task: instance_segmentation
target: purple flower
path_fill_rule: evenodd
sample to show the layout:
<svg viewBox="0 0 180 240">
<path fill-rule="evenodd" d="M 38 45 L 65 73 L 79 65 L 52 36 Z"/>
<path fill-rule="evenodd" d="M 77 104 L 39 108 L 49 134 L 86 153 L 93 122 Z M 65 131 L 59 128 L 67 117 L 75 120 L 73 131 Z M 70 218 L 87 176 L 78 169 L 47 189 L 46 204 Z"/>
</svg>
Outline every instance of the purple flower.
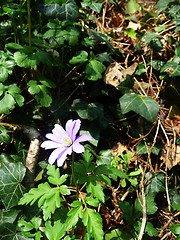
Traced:
<svg viewBox="0 0 180 240">
<path fill-rule="evenodd" d="M 79 119 L 77 120 L 68 120 L 65 127 L 65 131 L 59 124 L 55 124 L 55 126 L 51 133 L 46 134 L 46 138 L 50 139 L 46 141 L 44 141 L 41 145 L 41 147 L 47 149 L 55 149 L 51 154 L 49 157 L 48 162 L 51 164 L 53 164 L 57 158 L 57 162 L 58 168 L 62 166 L 65 160 L 67 155 L 71 155 L 73 151 L 77 153 L 81 153 L 85 151 L 85 148 L 79 143 L 82 142 L 90 140 L 94 140 L 93 139 L 90 135 L 81 135 L 77 137 L 76 136 L 80 128 L 81 122 Z"/>
</svg>

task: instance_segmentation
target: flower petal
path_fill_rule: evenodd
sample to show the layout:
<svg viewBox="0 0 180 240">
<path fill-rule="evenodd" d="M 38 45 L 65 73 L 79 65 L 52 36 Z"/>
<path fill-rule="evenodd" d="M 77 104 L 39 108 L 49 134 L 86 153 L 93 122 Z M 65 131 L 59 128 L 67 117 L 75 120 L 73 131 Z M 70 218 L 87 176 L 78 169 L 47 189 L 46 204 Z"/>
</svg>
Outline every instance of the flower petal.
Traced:
<svg viewBox="0 0 180 240">
<path fill-rule="evenodd" d="M 65 130 L 64 131 L 63 127 L 58 124 L 55 124 L 55 126 L 53 130 L 52 129 L 53 134 L 57 136 L 57 137 L 61 137 L 65 135 L 66 137 L 67 134 Z"/>
<path fill-rule="evenodd" d="M 75 141 L 72 146 L 74 152 L 79 153 L 81 153 L 85 151 L 84 145 L 83 147 L 78 141 Z"/>
<path fill-rule="evenodd" d="M 72 153 L 72 147 L 70 147 L 64 150 L 64 151 L 60 153 L 57 159 L 57 166 L 60 167 L 62 166 L 65 160 L 67 155 L 71 155 Z"/>
<path fill-rule="evenodd" d="M 51 164 L 53 164 L 61 153 L 62 153 L 68 148 L 58 148 L 54 150 L 49 157 L 48 162 Z"/>
<path fill-rule="evenodd" d="M 81 123 L 80 119 L 79 119 L 72 121 L 73 120 L 68 120 L 66 124 L 66 131 L 70 137 L 72 141 L 73 143 L 76 137 L 76 133 L 77 134 L 80 128 Z"/>
<path fill-rule="evenodd" d="M 51 133 L 47 133 L 49 134 L 46 134 L 46 138 L 47 138 L 55 142 L 56 142 L 60 143 L 61 141 L 61 136 L 58 136 L 54 134 Z"/>
<path fill-rule="evenodd" d="M 47 149 L 60 148 L 64 147 L 62 144 L 54 142 L 55 141 L 46 140 L 48 141 L 44 141 L 41 145 L 41 147 Z"/>
<path fill-rule="evenodd" d="M 89 135 L 81 135 L 77 137 L 75 141 L 82 142 L 87 141 L 91 141 L 94 139 Z"/>
</svg>

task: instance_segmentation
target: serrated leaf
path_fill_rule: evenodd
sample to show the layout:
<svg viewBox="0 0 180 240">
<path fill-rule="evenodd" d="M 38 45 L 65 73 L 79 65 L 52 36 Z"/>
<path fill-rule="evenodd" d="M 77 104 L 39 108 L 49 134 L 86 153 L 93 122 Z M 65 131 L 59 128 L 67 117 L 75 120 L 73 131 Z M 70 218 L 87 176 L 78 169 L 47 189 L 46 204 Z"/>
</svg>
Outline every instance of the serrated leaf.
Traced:
<svg viewBox="0 0 180 240">
<path fill-rule="evenodd" d="M 154 237 L 158 236 L 158 232 L 157 231 L 152 224 L 153 223 L 151 223 L 147 221 L 146 224 L 145 230 L 144 230 L 148 235 L 152 237 L 152 236 L 156 236 Z M 136 231 L 139 232 L 140 232 L 142 222 L 140 221 L 136 221 L 133 225 Z"/>
<path fill-rule="evenodd" d="M 47 167 L 47 174 L 49 175 L 48 180 L 49 182 L 55 185 L 60 185 L 60 173 L 59 168 L 56 168 L 55 165 L 53 165 L 49 164 Z"/>
<path fill-rule="evenodd" d="M 82 50 L 82 51 L 77 52 L 75 56 L 73 56 L 73 58 L 68 62 L 71 64 L 83 63 L 87 61 L 88 59 L 88 53 L 87 52 Z"/>
<path fill-rule="evenodd" d="M 90 205 L 90 206 L 97 207 L 99 206 L 99 200 L 98 199 L 93 197 L 94 196 L 85 196 L 85 199 L 84 199 L 86 203 Z"/>
<path fill-rule="evenodd" d="M 45 234 L 48 239 L 49 240 L 58 240 L 62 238 L 65 234 L 65 227 L 60 220 L 56 221 L 55 221 L 53 225 L 54 226 L 52 226 L 50 221 L 46 221 L 45 226 L 45 231 L 44 229 Z"/>
<path fill-rule="evenodd" d="M 70 195 L 70 191 L 66 185 L 61 185 L 59 189 L 60 193 L 63 195 Z"/>
<path fill-rule="evenodd" d="M 0 196 L 4 205 L 6 209 L 12 208 L 12 207 L 17 205 L 20 198 L 21 198 L 25 191 L 25 189 L 22 185 L 21 183 L 25 175 L 26 169 L 22 163 L 20 162 L 15 163 L 9 162 L 10 161 L 6 158 L 5 158 L 1 165 L 0 170 Z"/>
<path fill-rule="evenodd" d="M 146 210 L 147 214 L 154 214 L 157 210 L 158 209 L 155 202 L 154 201 L 154 197 L 149 195 L 145 197 L 146 205 Z M 135 204 L 136 217 L 139 217 L 143 215 L 143 208 L 141 204 L 142 203 L 142 197 L 140 196 L 141 203 L 140 203 L 138 199 L 136 199 Z"/>
<path fill-rule="evenodd" d="M 60 207 L 62 199 L 60 197 L 60 193 L 58 188 L 51 188 L 47 182 L 38 185 L 38 188 L 33 188 L 20 199 L 19 204 L 20 205 L 26 204 L 26 205 L 30 203 L 30 205 L 34 204 L 38 199 L 38 207 L 42 207 L 44 216 L 44 220 L 46 220 L 52 216 L 50 215 L 54 213 L 56 208 Z"/>
<path fill-rule="evenodd" d="M 88 208 L 87 207 L 83 213 L 83 217 L 82 220 L 85 226 L 87 226 L 87 230 L 90 235 L 96 240 L 102 240 L 104 235 L 104 233 L 102 229 L 102 221 L 101 217 L 98 213 L 91 209 Z"/>
<path fill-rule="evenodd" d="M 91 59 L 93 60 L 90 60 L 85 69 L 85 72 L 88 79 L 93 81 L 97 81 L 97 80 L 102 78 L 102 74 L 106 69 L 106 67 L 99 61 L 95 59 Z"/>
<path fill-rule="evenodd" d="M 88 179 L 87 186 L 87 191 L 88 193 L 92 193 L 94 197 L 95 197 L 101 201 L 103 203 L 105 200 L 105 196 L 103 190 L 103 189 L 100 184 L 96 181 L 94 181 L 94 176 L 90 176 Z"/>
<path fill-rule="evenodd" d="M 149 97 L 144 97 L 139 95 L 135 93 L 135 94 L 128 93 L 124 95 L 119 99 L 122 112 L 124 114 L 129 113 L 127 112 L 133 111 L 145 118 L 147 120 L 151 122 L 154 122 L 156 119 L 157 115 L 159 111 L 159 106 L 155 101 L 155 100 Z"/>
<path fill-rule="evenodd" d="M 99 154 L 99 159 L 98 157 L 96 161 L 97 165 L 111 165 L 112 161 L 114 158 L 112 155 L 111 150 L 110 149 L 106 150 L 101 150 Z"/>
<path fill-rule="evenodd" d="M 79 201 L 75 201 L 71 204 L 74 208 L 69 211 L 67 215 L 68 215 L 68 217 L 65 223 L 65 227 L 66 225 L 65 229 L 68 230 L 72 227 L 75 226 L 79 219 L 80 218 L 82 218 L 82 203 Z"/>
</svg>

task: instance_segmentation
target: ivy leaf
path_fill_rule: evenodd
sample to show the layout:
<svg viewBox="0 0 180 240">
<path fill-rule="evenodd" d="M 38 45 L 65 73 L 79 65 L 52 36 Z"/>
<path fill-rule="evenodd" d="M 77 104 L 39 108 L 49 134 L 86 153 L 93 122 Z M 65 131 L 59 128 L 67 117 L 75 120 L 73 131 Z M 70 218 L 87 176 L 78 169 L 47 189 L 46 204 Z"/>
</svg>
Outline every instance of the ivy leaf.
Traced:
<svg viewBox="0 0 180 240">
<path fill-rule="evenodd" d="M 17 217 L 20 211 L 21 210 L 9 209 L 7 210 L 3 209 L 1 210 L 0 211 L 0 227 L 2 224 L 9 223 L 13 224 Z"/>
<path fill-rule="evenodd" d="M 9 161 L 9 159 L 5 157 L 4 160 L 1 165 L 0 170 L 0 196 L 5 207 L 7 209 L 11 208 L 17 205 L 20 198 L 21 198 L 25 191 L 25 189 L 21 184 L 22 181 L 25 175 L 26 169 L 22 163 L 20 162 L 14 163 Z"/>
<path fill-rule="evenodd" d="M 60 193 L 59 188 L 51 188 L 47 182 L 39 185 L 38 184 L 38 188 L 33 188 L 20 199 L 19 204 L 20 205 L 26 204 L 26 205 L 30 203 L 30 205 L 34 204 L 38 199 L 38 207 L 42 207 L 44 216 L 44 220 L 46 220 L 51 217 L 51 213 L 52 215 L 55 211 L 55 209 L 60 207 L 61 205 L 62 198 L 60 198 Z"/>
<path fill-rule="evenodd" d="M 45 231 L 44 229 L 45 234 L 48 239 L 49 240 L 58 240 L 62 238 L 65 234 L 65 227 L 60 220 L 56 221 L 55 221 L 53 225 L 54 226 L 52 226 L 50 221 L 46 221 L 45 224 Z"/>
<path fill-rule="evenodd" d="M 8 144 L 9 143 L 11 139 L 8 133 L 12 131 L 7 130 L 4 126 L 0 126 L 0 141 L 1 143 L 5 143 Z"/>
<path fill-rule="evenodd" d="M 147 120 L 151 122 L 154 122 L 156 118 L 159 111 L 159 106 L 155 101 L 155 100 L 149 97 L 144 97 L 139 95 L 135 93 L 135 94 L 128 93 L 124 95 L 119 99 L 122 112 L 122 114 L 125 114 L 131 111 L 133 111 L 145 118 Z"/>
<path fill-rule="evenodd" d="M 155 196 L 156 194 L 156 193 L 165 191 L 165 182 L 164 175 L 165 174 L 159 173 L 154 174 L 149 172 L 146 174 L 146 178 L 147 184 L 145 186 L 145 190 L 147 195 L 150 195 Z"/>
<path fill-rule="evenodd" d="M 75 99 L 72 104 L 70 110 L 72 111 L 76 111 L 79 116 L 80 117 L 84 119 L 94 120 L 98 118 L 102 118 L 104 114 L 103 107 L 104 106 L 100 103 L 88 103 L 87 101 L 80 99 Z"/>
<path fill-rule="evenodd" d="M 102 74 L 106 69 L 106 67 L 99 61 L 95 59 L 91 59 L 93 60 L 90 60 L 85 69 L 85 73 L 86 73 L 88 79 L 93 81 L 97 81 L 97 80 L 102 78 Z"/>
<path fill-rule="evenodd" d="M 74 208 L 70 210 L 67 215 L 68 215 L 68 217 L 65 223 L 65 229 L 68 230 L 72 227 L 75 226 L 79 219 L 80 218 L 82 218 L 82 203 L 79 201 L 75 201 L 70 205 Z"/>
<path fill-rule="evenodd" d="M 83 218 L 82 220 L 85 226 L 87 226 L 87 230 L 90 235 L 96 240 L 102 240 L 104 235 L 104 233 L 102 229 L 102 221 L 101 217 L 98 213 L 91 209 L 88 208 L 87 207 L 83 213 Z"/>
<path fill-rule="evenodd" d="M 140 142 L 137 146 L 136 150 L 136 154 L 147 154 L 150 150 L 152 146 L 152 144 L 148 144 L 146 148 L 146 145 L 142 142 Z M 159 148 L 161 147 L 153 146 L 152 151 L 152 153 L 158 156 L 159 153 L 161 149 Z"/>
<path fill-rule="evenodd" d="M 80 3 L 82 4 L 81 5 L 83 8 L 88 7 L 98 13 L 100 13 L 102 8 L 103 3 L 94 2 L 92 3 L 84 1 Z"/>
<path fill-rule="evenodd" d="M 68 20 L 72 21 L 78 17 L 79 15 L 78 7 L 75 2 L 74 0 L 66 0 L 66 2 L 61 5 L 60 5 L 56 3 L 52 2 L 49 4 L 40 3 L 39 6 L 39 10 L 46 16 L 52 18 L 57 18 L 61 20 Z"/>
<path fill-rule="evenodd" d="M 14 224 L 6 223 L 7 224 L 2 224 L 0 227 L 0 239 L 3 240 L 32 240 L 35 238 L 30 238 L 25 236 L 21 233 L 16 231 L 16 226 Z"/>
</svg>

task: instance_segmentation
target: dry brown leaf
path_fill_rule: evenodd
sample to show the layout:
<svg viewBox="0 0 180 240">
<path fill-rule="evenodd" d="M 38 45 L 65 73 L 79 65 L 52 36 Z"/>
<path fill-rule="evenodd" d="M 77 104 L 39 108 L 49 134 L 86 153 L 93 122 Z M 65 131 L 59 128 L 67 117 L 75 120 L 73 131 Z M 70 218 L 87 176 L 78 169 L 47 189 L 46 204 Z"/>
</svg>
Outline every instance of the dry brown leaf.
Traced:
<svg viewBox="0 0 180 240">
<path fill-rule="evenodd" d="M 135 23 L 131 21 L 130 21 L 127 27 L 127 28 L 131 28 L 135 30 L 136 30 L 141 28 L 141 24 L 139 23 Z"/>
<path fill-rule="evenodd" d="M 135 71 L 137 67 L 138 63 L 136 62 L 134 62 L 131 66 L 126 69 L 123 69 L 121 65 L 119 63 L 115 62 L 111 64 L 110 64 L 105 73 L 104 78 L 105 83 L 113 86 L 116 87 L 123 81 L 127 78 L 126 77 L 127 74 L 132 75 Z"/>
<path fill-rule="evenodd" d="M 117 142 L 111 149 L 111 151 L 112 155 L 118 157 L 120 154 L 121 153 L 125 152 L 124 151 L 128 152 L 128 148 L 119 142 Z"/>
<path fill-rule="evenodd" d="M 173 167 L 177 165 L 180 165 L 180 146 L 178 145 L 171 144 L 169 148 L 168 148 L 167 144 L 165 147 L 161 152 L 161 154 L 160 159 L 163 160 L 163 161 L 166 165 L 169 170 Z"/>
</svg>

